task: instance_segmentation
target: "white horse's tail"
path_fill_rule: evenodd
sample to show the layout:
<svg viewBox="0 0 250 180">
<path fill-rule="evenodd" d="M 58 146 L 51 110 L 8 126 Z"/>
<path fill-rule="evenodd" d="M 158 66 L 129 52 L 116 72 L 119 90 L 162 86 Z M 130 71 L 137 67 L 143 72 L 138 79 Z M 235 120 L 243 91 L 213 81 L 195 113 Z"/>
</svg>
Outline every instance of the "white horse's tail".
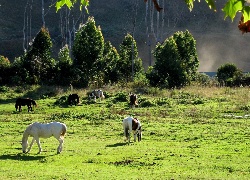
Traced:
<svg viewBox="0 0 250 180">
<path fill-rule="evenodd" d="M 66 133 L 67 129 L 67 128 L 65 124 L 62 124 L 62 130 L 61 135 L 63 138 Z"/>
</svg>

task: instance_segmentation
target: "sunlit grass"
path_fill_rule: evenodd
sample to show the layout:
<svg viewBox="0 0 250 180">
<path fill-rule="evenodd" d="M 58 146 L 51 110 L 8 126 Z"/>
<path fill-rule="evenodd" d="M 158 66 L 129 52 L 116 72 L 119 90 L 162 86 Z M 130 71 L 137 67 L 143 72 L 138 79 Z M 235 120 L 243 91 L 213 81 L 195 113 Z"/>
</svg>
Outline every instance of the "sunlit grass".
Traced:
<svg viewBox="0 0 250 180">
<path fill-rule="evenodd" d="M 152 106 L 130 109 L 127 102 L 117 102 L 111 101 L 118 89 L 111 89 L 112 96 L 101 102 L 88 104 L 85 100 L 87 90 L 74 90 L 83 96 L 81 106 L 57 106 L 54 102 L 69 91 L 56 90 L 59 94 L 55 93 L 54 97 L 36 99 L 38 105 L 33 112 L 28 113 L 25 106 L 22 112 L 15 112 L 13 97 L 12 103 L 8 98 L 2 98 L 0 106 L 0 175 L 1 179 L 250 179 L 250 153 L 249 149 L 250 125 L 249 118 L 242 118 L 249 113 L 247 99 L 249 95 L 249 88 L 237 88 L 231 89 L 214 87 L 210 88 L 192 87 L 187 87 L 179 90 L 164 90 L 163 95 L 142 94 L 141 98 L 152 102 Z M 22 134 L 27 125 L 35 121 L 42 122 L 58 121 L 66 123 L 68 130 L 65 139 L 64 148 L 61 154 L 56 154 L 57 140 L 53 138 L 41 139 L 41 143 L 43 150 L 42 154 L 37 154 L 39 148 L 34 144 L 29 154 L 21 154 L 21 142 Z M 142 141 L 128 144 L 124 142 L 122 123 L 122 119 L 131 114 L 141 119 L 143 132 Z M 39 92 L 46 92 L 54 90 L 46 87 L 50 90 L 39 89 Z M 40 96 L 32 91 L 25 94 L 33 94 L 35 98 Z M 237 119 L 235 115 L 243 117 Z M 15 97 L 21 94 L 16 93 Z"/>
</svg>

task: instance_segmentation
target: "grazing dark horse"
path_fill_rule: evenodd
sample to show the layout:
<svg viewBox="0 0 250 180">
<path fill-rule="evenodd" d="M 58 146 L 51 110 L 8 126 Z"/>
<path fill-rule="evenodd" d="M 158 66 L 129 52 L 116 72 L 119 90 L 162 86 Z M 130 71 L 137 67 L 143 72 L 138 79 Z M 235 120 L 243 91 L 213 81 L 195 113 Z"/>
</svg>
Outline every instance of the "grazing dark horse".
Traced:
<svg viewBox="0 0 250 180">
<path fill-rule="evenodd" d="M 18 108 L 20 113 L 22 110 L 21 106 L 26 106 L 27 104 L 28 110 L 29 111 L 27 112 L 32 111 L 32 104 L 34 108 L 34 106 L 37 106 L 36 102 L 33 100 L 29 98 L 18 98 L 16 101 L 15 107 L 17 112 L 17 110 Z"/>
<path fill-rule="evenodd" d="M 68 105 L 70 105 L 74 104 L 76 106 L 79 102 L 79 98 L 78 94 L 70 94 L 68 97 Z"/>
</svg>

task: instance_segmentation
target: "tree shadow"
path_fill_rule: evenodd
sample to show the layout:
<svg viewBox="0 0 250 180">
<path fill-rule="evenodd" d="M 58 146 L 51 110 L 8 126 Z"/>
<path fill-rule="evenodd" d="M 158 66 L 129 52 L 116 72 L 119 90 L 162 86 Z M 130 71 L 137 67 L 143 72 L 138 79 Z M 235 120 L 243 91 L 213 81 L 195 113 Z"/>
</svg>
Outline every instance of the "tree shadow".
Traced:
<svg viewBox="0 0 250 180">
<path fill-rule="evenodd" d="M 124 142 L 122 143 L 117 143 L 108 145 L 105 147 L 115 147 L 124 146 L 128 144 L 129 143 Z"/>
<path fill-rule="evenodd" d="M 0 160 L 12 160 L 25 161 L 29 161 L 40 160 L 45 158 L 48 156 L 40 155 L 29 155 L 31 154 L 27 155 L 29 154 L 17 153 L 19 154 L 8 154 L 0 155 Z M 51 156 L 50 154 L 49 156 Z"/>
</svg>

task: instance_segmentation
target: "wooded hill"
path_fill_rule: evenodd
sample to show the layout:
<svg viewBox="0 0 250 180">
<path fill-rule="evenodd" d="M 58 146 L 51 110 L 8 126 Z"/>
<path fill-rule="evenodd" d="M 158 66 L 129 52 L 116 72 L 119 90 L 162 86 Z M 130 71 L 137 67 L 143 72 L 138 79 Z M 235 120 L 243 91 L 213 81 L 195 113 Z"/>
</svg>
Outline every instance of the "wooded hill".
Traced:
<svg viewBox="0 0 250 180">
<path fill-rule="evenodd" d="M 249 61 L 249 49 L 248 44 L 249 38 L 249 34 L 242 35 L 237 26 L 240 17 L 236 17 L 233 23 L 229 18 L 224 21 L 224 15 L 221 10 L 226 0 L 217 2 L 217 13 L 211 11 L 205 2 L 200 3 L 196 2 L 192 12 L 189 11 L 184 1 L 166 0 L 160 0 L 160 5 L 165 9 L 159 13 L 159 23 L 157 23 L 157 13 L 149 7 L 147 12 L 146 3 L 142 0 L 122 0 L 118 1 L 110 0 L 103 1 L 95 0 L 90 0 L 89 14 L 84 11 L 79 12 L 79 6 L 75 6 L 70 12 L 66 7 L 56 13 L 54 6 L 55 0 L 44 0 L 44 13 L 42 10 L 42 1 L 24 0 L 2 0 L 0 3 L 0 55 L 7 56 L 11 62 L 16 57 L 22 55 L 29 41 L 36 36 L 43 24 L 49 29 L 51 37 L 53 41 L 53 55 L 56 57 L 59 50 L 65 42 L 69 42 L 74 36 L 73 31 L 78 29 L 79 23 L 85 23 L 88 16 L 94 16 L 97 25 L 101 27 L 103 35 L 106 41 L 110 41 L 119 51 L 119 45 L 122 41 L 125 35 L 133 32 L 133 25 L 135 25 L 134 32 L 134 37 L 137 43 L 139 54 L 143 61 L 145 67 L 153 63 L 153 59 L 150 55 L 150 51 L 154 49 L 156 41 L 163 41 L 177 31 L 184 31 L 187 29 L 192 33 L 197 42 L 197 48 L 200 65 L 199 71 L 216 71 L 219 66 L 227 62 L 232 62 L 244 71 L 249 71 L 250 66 Z M 153 21 L 150 20 L 150 14 L 152 15 Z M 155 39 L 154 35 L 159 37 Z"/>
</svg>

